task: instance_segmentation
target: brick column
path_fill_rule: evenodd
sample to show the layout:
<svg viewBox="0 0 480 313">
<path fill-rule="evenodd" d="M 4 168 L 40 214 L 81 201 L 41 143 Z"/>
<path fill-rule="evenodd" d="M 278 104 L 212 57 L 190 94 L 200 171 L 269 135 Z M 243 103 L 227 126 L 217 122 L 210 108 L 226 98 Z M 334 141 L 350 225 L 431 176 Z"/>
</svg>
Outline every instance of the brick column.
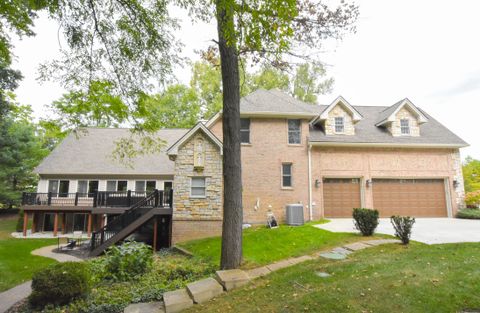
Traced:
<svg viewBox="0 0 480 313">
<path fill-rule="evenodd" d="M 28 219 L 28 211 L 24 211 L 24 215 L 23 228 L 23 235 L 25 238 L 27 233 Z"/>
<path fill-rule="evenodd" d="M 53 236 L 55 237 L 57 236 L 58 228 L 58 212 L 55 212 L 54 217 L 54 223 Z"/>
<path fill-rule="evenodd" d="M 88 218 L 87 231 L 87 235 L 90 237 L 92 230 L 92 214 L 90 213 L 88 213 Z"/>
</svg>

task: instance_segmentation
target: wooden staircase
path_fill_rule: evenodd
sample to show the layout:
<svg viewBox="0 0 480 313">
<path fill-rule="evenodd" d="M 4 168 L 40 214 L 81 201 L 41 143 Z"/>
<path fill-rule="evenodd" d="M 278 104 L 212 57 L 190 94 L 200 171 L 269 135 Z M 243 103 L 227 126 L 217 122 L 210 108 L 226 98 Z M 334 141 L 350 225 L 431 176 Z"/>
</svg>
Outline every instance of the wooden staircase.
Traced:
<svg viewBox="0 0 480 313">
<path fill-rule="evenodd" d="M 164 202 L 163 192 L 156 190 L 136 203 L 123 213 L 112 220 L 99 230 L 92 233 L 91 242 L 91 247 L 90 256 L 98 256 L 110 246 L 123 240 L 155 216 L 160 215 L 171 214 L 172 202 L 172 189 L 169 194 L 168 201 Z"/>
</svg>

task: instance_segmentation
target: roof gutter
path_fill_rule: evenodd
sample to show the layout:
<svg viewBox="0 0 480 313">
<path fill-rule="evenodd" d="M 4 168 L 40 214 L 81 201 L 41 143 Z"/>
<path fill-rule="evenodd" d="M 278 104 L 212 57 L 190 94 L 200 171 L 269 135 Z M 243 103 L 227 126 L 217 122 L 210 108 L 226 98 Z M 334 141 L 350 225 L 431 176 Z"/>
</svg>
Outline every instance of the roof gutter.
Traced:
<svg viewBox="0 0 480 313">
<path fill-rule="evenodd" d="M 461 148 L 468 147 L 470 144 L 431 144 L 425 143 L 427 144 L 420 143 L 416 144 L 386 143 L 363 143 L 341 142 L 326 142 L 310 141 L 309 144 L 313 146 L 332 147 L 382 147 L 413 148 Z"/>
</svg>

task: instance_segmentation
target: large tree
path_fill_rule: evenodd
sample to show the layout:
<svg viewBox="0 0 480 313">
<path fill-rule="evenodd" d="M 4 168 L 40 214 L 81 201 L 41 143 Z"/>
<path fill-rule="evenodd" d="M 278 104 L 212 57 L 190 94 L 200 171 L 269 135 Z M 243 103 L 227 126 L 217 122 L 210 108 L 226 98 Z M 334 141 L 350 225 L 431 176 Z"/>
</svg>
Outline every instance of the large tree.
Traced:
<svg viewBox="0 0 480 313">
<path fill-rule="evenodd" d="M 465 188 L 465 192 L 472 192 L 480 190 L 480 160 L 474 159 L 469 156 L 465 160 L 463 166 L 463 173 Z"/>
</svg>

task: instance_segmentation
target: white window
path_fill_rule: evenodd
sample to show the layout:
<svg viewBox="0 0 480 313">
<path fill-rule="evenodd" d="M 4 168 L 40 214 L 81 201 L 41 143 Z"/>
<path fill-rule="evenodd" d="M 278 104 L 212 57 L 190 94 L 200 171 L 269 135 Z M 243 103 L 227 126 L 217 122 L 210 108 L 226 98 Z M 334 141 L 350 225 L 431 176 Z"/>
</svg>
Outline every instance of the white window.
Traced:
<svg viewBox="0 0 480 313">
<path fill-rule="evenodd" d="M 335 117 L 335 132 L 338 133 L 344 133 L 344 118 L 342 117 Z"/>
<path fill-rule="evenodd" d="M 191 180 L 191 196 L 194 197 L 205 197 L 206 195 L 206 182 L 205 177 L 192 177 Z"/>
<path fill-rule="evenodd" d="M 140 192 L 144 192 L 145 190 L 148 194 L 149 193 L 153 192 L 156 188 L 156 181 L 136 181 L 135 184 L 135 191 Z"/>
<path fill-rule="evenodd" d="M 80 195 L 81 197 L 85 197 L 87 195 L 88 189 L 88 181 L 86 180 L 79 180 L 77 186 L 77 191 Z"/>
<path fill-rule="evenodd" d="M 282 187 L 292 187 L 292 164 L 290 163 L 283 163 L 282 166 Z"/>
<path fill-rule="evenodd" d="M 250 143 L 250 119 L 243 118 L 239 121 L 241 122 L 240 131 L 240 135 L 241 143 Z"/>
<path fill-rule="evenodd" d="M 400 120 L 401 134 L 404 135 L 409 135 L 410 133 L 410 129 L 409 120 L 407 119 L 402 119 Z"/>
<path fill-rule="evenodd" d="M 114 192 L 116 191 L 123 192 L 127 191 L 127 186 L 128 182 L 126 181 L 109 180 L 108 182 L 107 180 L 107 191 Z"/>
<path fill-rule="evenodd" d="M 136 181 L 135 184 L 135 191 L 140 192 L 146 191 L 145 190 L 145 181 Z"/>
<path fill-rule="evenodd" d="M 288 119 L 288 140 L 289 144 L 300 144 L 301 142 L 301 121 L 297 119 L 293 120 Z"/>
<path fill-rule="evenodd" d="M 116 184 L 117 186 L 117 181 L 115 180 L 109 180 L 108 182 L 107 180 L 107 184 L 106 188 L 107 188 L 106 190 L 110 192 L 115 192 L 117 187 Z"/>
</svg>

